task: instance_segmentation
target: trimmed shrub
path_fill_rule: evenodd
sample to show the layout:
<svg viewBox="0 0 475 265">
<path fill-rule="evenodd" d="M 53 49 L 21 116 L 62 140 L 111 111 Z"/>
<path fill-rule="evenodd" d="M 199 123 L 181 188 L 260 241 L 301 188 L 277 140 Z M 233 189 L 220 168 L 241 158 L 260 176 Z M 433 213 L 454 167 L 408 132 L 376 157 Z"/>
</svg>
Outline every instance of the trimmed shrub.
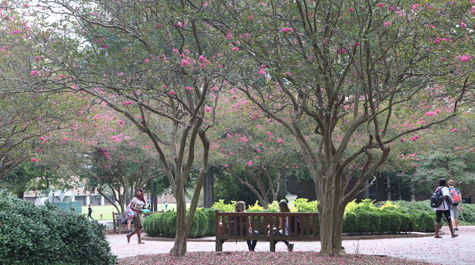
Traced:
<svg viewBox="0 0 475 265">
<path fill-rule="evenodd" d="M 369 212 L 362 210 L 358 211 L 357 211 L 356 215 L 357 231 L 357 232 L 362 233 L 367 233 L 371 232 L 371 229 L 370 224 L 372 220 L 371 221 L 371 216 Z"/>
<path fill-rule="evenodd" d="M 380 228 L 380 233 L 389 233 L 391 230 L 391 225 L 390 227 L 391 220 L 391 216 L 390 212 L 386 211 L 381 211 L 380 214 L 380 223 L 381 221 Z"/>
<path fill-rule="evenodd" d="M 358 232 L 357 220 L 356 219 L 356 214 L 349 212 L 344 216 L 343 225 L 343 232 L 346 233 L 353 234 L 357 232 Z"/>
<path fill-rule="evenodd" d="M 400 231 L 403 232 L 415 231 L 415 219 L 413 215 L 405 214 L 401 214 L 403 215 L 400 215 L 401 220 L 401 224 Z"/>
<path fill-rule="evenodd" d="M 424 212 L 419 216 L 418 220 L 418 224 L 417 226 L 419 231 L 434 232 L 435 230 L 435 218 L 434 218 L 430 215 Z"/>
<path fill-rule="evenodd" d="M 163 235 L 169 237 L 175 237 L 176 233 L 177 219 L 177 212 L 173 211 L 169 211 L 163 214 L 166 216 L 162 217 L 165 219 L 163 220 L 164 224 L 163 226 L 164 228 Z"/>
<path fill-rule="evenodd" d="M 206 234 L 207 235 L 215 235 L 216 233 L 216 224 L 215 217 L 216 217 L 215 213 L 215 209 L 209 208 L 207 209 L 202 209 L 202 210 L 207 216 L 208 224 L 208 228 Z"/>
<path fill-rule="evenodd" d="M 198 231 L 196 237 L 201 237 L 205 236 L 208 230 L 208 219 L 207 215 L 202 211 L 203 210 L 197 209 L 195 213 L 193 223 L 197 222 L 198 224 Z"/>
<path fill-rule="evenodd" d="M 144 231 L 150 236 L 157 236 L 160 234 L 159 227 L 157 224 L 157 220 L 159 219 L 162 214 L 163 213 L 156 213 L 144 218 Z"/>
<path fill-rule="evenodd" d="M 109 244 L 105 237 L 105 226 L 93 221 L 88 220 L 85 215 L 76 214 L 48 203 L 43 206 L 35 207 L 34 203 L 16 198 L 0 197 L 0 259 L 2 264 L 117 264 L 116 256 L 111 255 Z"/>
</svg>

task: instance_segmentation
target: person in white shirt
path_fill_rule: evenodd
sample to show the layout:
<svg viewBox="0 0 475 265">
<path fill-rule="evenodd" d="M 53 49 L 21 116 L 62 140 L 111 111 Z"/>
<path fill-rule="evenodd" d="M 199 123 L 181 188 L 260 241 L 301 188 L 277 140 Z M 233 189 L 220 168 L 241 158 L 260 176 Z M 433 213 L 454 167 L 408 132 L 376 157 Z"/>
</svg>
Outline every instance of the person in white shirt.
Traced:
<svg viewBox="0 0 475 265">
<path fill-rule="evenodd" d="M 437 238 L 442 238 L 439 234 L 439 227 L 442 216 L 443 215 L 445 215 L 448 225 L 449 226 L 452 238 L 454 238 L 458 236 L 458 234 L 454 234 L 451 218 L 450 214 L 451 204 L 452 204 L 449 190 L 446 179 L 442 177 L 439 181 L 439 187 L 436 189 L 442 189 L 442 194 L 444 198 L 440 206 L 434 209 L 436 212 L 435 233 L 434 237 Z"/>
<path fill-rule="evenodd" d="M 141 239 L 141 231 L 143 227 L 143 209 L 145 209 L 145 207 L 146 203 L 143 195 L 143 191 L 141 188 L 137 188 L 135 192 L 135 196 L 132 200 L 130 204 L 130 208 L 136 213 L 134 219 L 133 217 L 134 227 L 134 231 L 127 235 L 127 240 L 129 244 L 130 242 L 130 238 L 135 234 L 137 234 L 138 238 L 138 243 L 140 244 L 144 244 L 144 243 Z"/>
</svg>

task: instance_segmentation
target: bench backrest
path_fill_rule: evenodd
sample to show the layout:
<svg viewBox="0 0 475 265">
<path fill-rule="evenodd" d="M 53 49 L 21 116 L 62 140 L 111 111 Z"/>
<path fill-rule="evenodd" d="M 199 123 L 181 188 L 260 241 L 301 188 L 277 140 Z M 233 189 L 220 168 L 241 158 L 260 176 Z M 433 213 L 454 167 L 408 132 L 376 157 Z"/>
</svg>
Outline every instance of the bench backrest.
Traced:
<svg viewBox="0 0 475 265">
<path fill-rule="evenodd" d="M 273 226 L 278 227 L 280 226 L 281 218 L 289 220 L 287 223 L 289 231 L 293 231 L 293 233 L 288 233 L 292 236 L 299 237 L 317 237 L 319 232 L 318 228 L 318 213 L 283 213 L 279 212 L 275 213 L 252 213 L 222 212 L 216 211 L 216 221 L 216 235 L 219 236 L 233 235 L 233 227 L 246 227 L 244 223 L 247 217 L 248 218 L 254 231 L 258 231 L 260 235 L 267 235 L 269 231 L 271 231 Z M 301 226 L 299 230 L 298 226 L 299 222 Z M 296 221 L 300 218 L 300 222 Z"/>
</svg>

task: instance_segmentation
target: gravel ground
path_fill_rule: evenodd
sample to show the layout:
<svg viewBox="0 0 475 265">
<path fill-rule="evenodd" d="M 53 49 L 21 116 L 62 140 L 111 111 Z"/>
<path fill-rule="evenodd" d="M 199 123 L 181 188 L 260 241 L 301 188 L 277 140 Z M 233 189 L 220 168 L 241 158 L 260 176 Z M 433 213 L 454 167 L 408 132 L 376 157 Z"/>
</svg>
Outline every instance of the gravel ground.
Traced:
<svg viewBox="0 0 475 265">
<path fill-rule="evenodd" d="M 280 265 L 291 264 L 297 264 L 301 265 L 308 264 L 333 264 L 337 265 L 348 264 L 390 264 L 394 265 L 401 264 L 413 265 L 426 264 L 430 264 L 425 262 L 413 261 L 391 257 L 384 257 L 365 255 L 348 255 L 341 257 L 336 257 L 322 256 L 315 252 L 278 252 L 274 253 L 264 252 L 228 252 L 219 254 L 214 252 L 190 252 L 186 257 L 178 258 L 166 254 L 152 255 L 145 255 L 120 259 L 120 265 L 171 264 L 183 265 L 188 264 L 192 265 L 205 264 L 276 264 Z"/>
</svg>

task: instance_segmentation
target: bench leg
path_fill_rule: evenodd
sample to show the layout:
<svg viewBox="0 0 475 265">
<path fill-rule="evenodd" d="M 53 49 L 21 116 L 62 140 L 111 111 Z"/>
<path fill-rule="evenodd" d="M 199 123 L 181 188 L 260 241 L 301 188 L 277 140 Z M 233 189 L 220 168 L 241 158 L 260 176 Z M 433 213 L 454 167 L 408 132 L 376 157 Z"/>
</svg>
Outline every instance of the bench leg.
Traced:
<svg viewBox="0 0 475 265">
<path fill-rule="evenodd" d="M 270 250 L 271 252 L 275 252 L 275 243 L 274 242 L 276 241 L 270 240 Z"/>
<path fill-rule="evenodd" d="M 215 246 L 215 251 L 222 251 L 222 246 L 224 241 L 219 239 L 216 239 Z"/>
</svg>

